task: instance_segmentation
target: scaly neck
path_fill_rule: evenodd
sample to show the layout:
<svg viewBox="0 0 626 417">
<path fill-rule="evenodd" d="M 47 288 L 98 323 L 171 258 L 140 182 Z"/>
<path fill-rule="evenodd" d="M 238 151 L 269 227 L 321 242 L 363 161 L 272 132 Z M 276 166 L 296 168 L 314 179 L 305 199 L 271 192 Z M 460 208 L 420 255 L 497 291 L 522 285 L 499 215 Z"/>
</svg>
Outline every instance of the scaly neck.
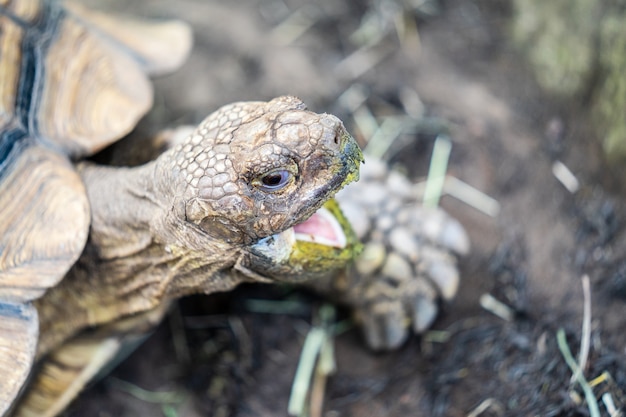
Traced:
<svg viewBox="0 0 626 417">
<path fill-rule="evenodd" d="M 107 323 L 122 317 L 154 309 L 164 300 L 191 293 L 229 290 L 241 281 L 230 269 L 234 261 L 233 256 L 225 256 L 227 250 L 218 242 L 206 242 L 201 253 L 197 250 L 187 251 L 184 243 L 176 240 L 176 219 L 172 219 L 172 202 L 168 205 L 166 197 L 156 193 L 154 183 L 156 163 L 133 168 L 116 168 L 83 164 L 79 168 L 90 201 L 92 218 L 89 238 L 83 254 L 61 283 L 35 302 L 40 316 L 40 341 L 37 356 L 42 355 L 85 327 Z"/>
</svg>

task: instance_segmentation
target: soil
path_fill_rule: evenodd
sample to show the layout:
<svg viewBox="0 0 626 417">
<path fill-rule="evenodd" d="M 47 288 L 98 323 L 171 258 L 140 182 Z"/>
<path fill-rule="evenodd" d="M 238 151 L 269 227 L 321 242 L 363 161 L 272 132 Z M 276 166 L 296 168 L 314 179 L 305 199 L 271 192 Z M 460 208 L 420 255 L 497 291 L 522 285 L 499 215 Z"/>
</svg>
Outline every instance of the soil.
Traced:
<svg viewBox="0 0 626 417">
<path fill-rule="evenodd" d="M 507 34 L 508 2 L 457 0 L 427 2 L 369 1 L 244 0 L 224 2 L 204 0 L 124 2 L 115 0 L 97 6 L 136 16 L 178 17 L 194 25 L 195 46 L 191 57 L 181 72 L 156 80 L 156 107 L 139 128 L 151 133 L 165 126 L 196 122 L 221 105 L 232 101 L 266 99 L 285 93 L 298 95 L 314 110 L 336 113 L 364 145 L 368 139 L 341 97 L 346 90 L 361 91 L 367 107 L 379 122 L 385 117 L 411 115 L 421 123 L 401 133 L 384 157 L 418 182 L 426 173 L 434 138 L 445 131 L 454 142 L 448 173 L 497 200 L 501 211 L 492 217 L 448 195 L 440 204 L 465 225 L 472 242 L 472 253 L 460 261 L 462 281 L 458 297 L 444 307 L 431 332 L 413 338 L 397 351 L 375 353 L 366 348 L 356 325 L 335 338 L 337 372 L 327 380 L 322 416 L 590 416 L 589 407 L 558 346 L 556 334 L 562 328 L 575 358 L 582 338 L 583 306 L 582 275 L 589 275 L 591 286 L 591 346 L 583 376 L 594 384 L 602 415 L 610 415 L 599 396 L 608 392 L 617 408 L 626 409 L 626 330 L 626 278 L 623 181 L 604 161 L 597 134 L 590 130 L 585 100 L 564 101 L 541 92 Z M 322 300 L 293 288 L 247 285 L 232 293 L 184 298 L 165 322 L 112 373 L 89 387 L 64 415 L 69 416 L 285 416 L 293 377 L 306 333 Z M 572 194 L 552 174 L 555 160 L 564 163 L 579 180 L 580 189 Z M 492 295 L 514 313 L 507 320 L 480 306 L 484 294 Z M 361 50 L 352 34 L 367 25 L 371 46 Z M 271 309 L 258 312 L 259 300 L 270 300 Z M 347 320 L 349 313 L 340 309 L 340 317 Z"/>
</svg>

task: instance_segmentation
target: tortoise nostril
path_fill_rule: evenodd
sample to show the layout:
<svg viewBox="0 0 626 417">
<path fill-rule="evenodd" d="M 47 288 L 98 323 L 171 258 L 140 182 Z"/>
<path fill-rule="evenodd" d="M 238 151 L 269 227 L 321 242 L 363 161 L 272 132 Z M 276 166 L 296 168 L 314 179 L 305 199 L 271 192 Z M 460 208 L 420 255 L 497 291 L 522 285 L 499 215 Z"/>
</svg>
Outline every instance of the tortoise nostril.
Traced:
<svg viewBox="0 0 626 417">
<path fill-rule="evenodd" d="M 340 132 L 336 132 L 338 133 L 334 136 L 334 142 L 335 144 L 339 144 L 339 142 Z"/>
</svg>

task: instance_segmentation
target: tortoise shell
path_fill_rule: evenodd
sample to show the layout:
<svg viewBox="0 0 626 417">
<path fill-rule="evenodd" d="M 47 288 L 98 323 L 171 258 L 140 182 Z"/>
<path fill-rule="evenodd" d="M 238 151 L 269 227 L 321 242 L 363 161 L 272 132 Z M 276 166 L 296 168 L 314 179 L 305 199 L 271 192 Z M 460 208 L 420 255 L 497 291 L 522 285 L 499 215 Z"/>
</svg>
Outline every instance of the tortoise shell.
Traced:
<svg viewBox="0 0 626 417">
<path fill-rule="evenodd" d="M 35 0 L 2 0 L 0 4 L 0 351 L 11 355 L 0 354 L 0 375 L 6 376 L 0 383 L 0 416 L 4 413 L 22 385 L 32 363 L 38 332 L 36 311 L 28 302 L 39 297 L 49 288 L 57 284 L 80 255 L 87 238 L 90 220 L 89 205 L 83 185 L 72 164 L 72 160 L 92 154 L 127 134 L 151 106 L 153 93 L 148 75 L 170 71 L 182 64 L 191 46 L 190 31 L 185 24 L 175 21 L 156 23 L 119 18 L 88 10 L 77 4 Z"/>
</svg>

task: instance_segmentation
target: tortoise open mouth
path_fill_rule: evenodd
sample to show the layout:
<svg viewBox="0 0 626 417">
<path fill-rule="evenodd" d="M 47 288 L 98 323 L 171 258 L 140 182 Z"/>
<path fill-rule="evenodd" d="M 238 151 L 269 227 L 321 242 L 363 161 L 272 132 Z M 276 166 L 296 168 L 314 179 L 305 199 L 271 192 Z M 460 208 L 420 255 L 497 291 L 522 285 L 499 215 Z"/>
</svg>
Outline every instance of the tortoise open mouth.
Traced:
<svg viewBox="0 0 626 417">
<path fill-rule="evenodd" d="M 292 227 L 295 236 L 295 240 L 299 241 L 308 242 L 329 246 L 341 249 L 345 248 L 347 241 L 346 235 L 343 228 L 335 216 L 327 208 L 322 207 L 307 220 Z"/>
<path fill-rule="evenodd" d="M 341 211 L 340 207 L 335 200 L 331 199 L 306 220 L 291 227 L 280 233 L 263 238 L 251 247 L 252 252 L 271 260 L 275 264 L 308 263 L 321 258 L 336 261 L 346 258 L 360 246 L 350 224 Z"/>
<path fill-rule="evenodd" d="M 308 280 L 326 276 L 333 271 L 347 266 L 360 253 L 362 246 L 347 219 L 343 214 L 337 202 L 333 198 L 324 204 L 321 208 L 305 221 L 293 226 L 282 232 L 265 238 L 250 247 L 250 265 L 255 271 L 279 281 L 296 282 Z"/>
</svg>

